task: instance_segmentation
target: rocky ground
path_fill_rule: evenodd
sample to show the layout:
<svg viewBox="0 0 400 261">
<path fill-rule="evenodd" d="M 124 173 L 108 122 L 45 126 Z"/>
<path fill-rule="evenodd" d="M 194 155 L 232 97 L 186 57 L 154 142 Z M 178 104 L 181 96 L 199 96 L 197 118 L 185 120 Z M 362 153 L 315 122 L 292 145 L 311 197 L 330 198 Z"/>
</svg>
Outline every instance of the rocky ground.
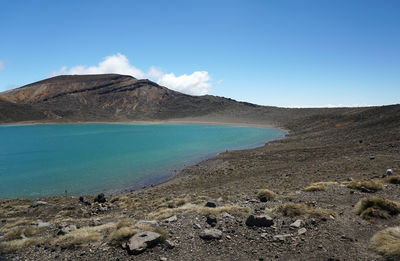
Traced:
<svg viewBox="0 0 400 261">
<path fill-rule="evenodd" d="M 387 228 L 399 226 L 400 198 L 400 105 L 362 110 L 317 114 L 297 120 L 283 121 L 278 125 L 291 131 L 285 139 L 269 143 L 260 148 L 240 151 L 229 151 L 185 169 L 167 182 L 130 193 L 114 196 L 57 197 L 36 199 L 13 199 L 0 201 L 0 260 L 13 260 L 197 260 L 399 260 L 400 236 L 392 233 L 388 240 L 370 240 L 376 233 Z M 382 241 L 393 243 L 388 247 L 382 248 Z"/>
</svg>

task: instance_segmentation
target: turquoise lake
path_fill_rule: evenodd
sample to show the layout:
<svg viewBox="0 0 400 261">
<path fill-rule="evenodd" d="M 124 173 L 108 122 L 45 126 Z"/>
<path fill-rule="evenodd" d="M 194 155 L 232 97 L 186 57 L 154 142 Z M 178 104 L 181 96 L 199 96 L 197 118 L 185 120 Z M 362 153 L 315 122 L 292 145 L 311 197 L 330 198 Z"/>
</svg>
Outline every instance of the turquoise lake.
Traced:
<svg viewBox="0 0 400 261">
<path fill-rule="evenodd" d="M 269 141 L 283 137 L 287 133 L 282 130 L 250 127 L 194 124 L 40 124 L 36 125 L 0 125 L 0 198 L 29 197 L 33 198 L 56 195 L 64 195 L 66 189 L 69 195 L 83 195 L 101 192 L 108 193 L 114 193 L 132 189 L 136 189 L 162 181 L 172 176 L 175 170 L 181 169 L 185 166 L 197 163 L 206 158 L 214 156 L 225 150 L 242 149 L 260 146 Z"/>
</svg>

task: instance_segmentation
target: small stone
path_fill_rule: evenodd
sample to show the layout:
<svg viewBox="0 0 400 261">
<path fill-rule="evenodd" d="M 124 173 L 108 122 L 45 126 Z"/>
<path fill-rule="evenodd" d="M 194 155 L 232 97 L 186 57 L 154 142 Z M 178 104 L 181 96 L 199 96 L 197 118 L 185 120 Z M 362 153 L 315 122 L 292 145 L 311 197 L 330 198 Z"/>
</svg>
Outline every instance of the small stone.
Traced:
<svg viewBox="0 0 400 261">
<path fill-rule="evenodd" d="M 200 238 L 207 240 L 221 239 L 222 235 L 222 231 L 221 231 L 217 229 L 211 228 L 213 229 L 206 229 L 200 233 Z"/>
<path fill-rule="evenodd" d="M 300 228 L 298 231 L 298 235 L 301 235 L 307 232 L 306 228 Z"/>
<path fill-rule="evenodd" d="M 131 254 L 138 254 L 144 251 L 148 248 L 154 247 L 155 246 L 160 242 L 161 236 L 160 234 L 154 232 L 147 231 L 136 234 L 130 238 L 127 245 L 128 251 Z"/>
<path fill-rule="evenodd" d="M 273 220 L 270 216 L 264 215 L 257 216 L 251 215 L 250 215 L 245 222 L 247 226 L 267 227 L 269 227 L 273 225 L 274 224 Z"/>
<path fill-rule="evenodd" d="M 303 221 L 299 219 L 297 220 L 291 224 L 290 223 L 290 227 L 291 229 L 300 228 L 303 222 Z"/>
<path fill-rule="evenodd" d="M 283 242 L 287 239 L 286 238 L 290 236 L 289 234 L 286 234 L 282 235 L 276 235 L 273 237 L 273 241 L 276 241 Z"/>
<path fill-rule="evenodd" d="M 387 169 L 386 172 L 386 176 L 389 176 L 393 174 L 393 173 L 392 169 Z"/>
<path fill-rule="evenodd" d="M 136 223 L 139 225 L 142 225 L 154 227 L 159 227 L 159 225 L 157 221 L 155 220 L 140 220 Z"/>
<path fill-rule="evenodd" d="M 267 239 L 268 235 L 268 233 L 262 233 L 261 236 L 262 238 Z"/>
<path fill-rule="evenodd" d="M 168 249 L 172 249 L 175 248 L 176 244 L 175 246 L 175 243 L 169 240 L 165 240 L 164 243 L 164 244 Z"/>
<path fill-rule="evenodd" d="M 49 205 L 48 204 L 48 203 L 44 201 L 37 201 L 35 202 L 29 207 L 34 208 L 35 208 L 39 206 Z"/>
<path fill-rule="evenodd" d="M 205 206 L 208 207 L 212 208 L 216 208 L 217 206 L 218 205 L 214 202 L 210 201 L 208 202 L 207 202 Z"/>
<path fill-rule="evenodd" d="M 90 221 L 89 225 L 92 226 L 98 226 L 102 224 L 101 220 L 98 218 L 95 219 Z"/>
<path fill-rule="evenodd" d="M 58 227 L 60 228 L 58 232 L 57 231 L 57 235 L 64 235 L 68 233 L 77 229 L 78 228 L 74 225 L 72 224 L 68 225 L 66 224 L 62 224 Z"/>
<path fill-rule="evenodd" d="M 233 216 L 226 212 L 222 212 L 221 215 L 223 218 L 229 218 L 234 219 L 234 216 Z"/>
<path fill-rule="evenodd" d="M 370 160 L 374 160 L 375 158 L 375 156 L 370 156 Z"/>
<path fill-rule="evenodd" d="M 169 223 L 177 221 L 177 216 L 175 215 L 172 216 L 164 220 L 166 223 Z"/>
<path fill-rule="evenodd" d="M 53 225 L 51 223 L 47 222 L 45 222 L 39 221 L 37 225 L 38 228 L 45 228 L 50 227 Z"/>
<path fill-rule="evenodd" d="M 355 241 L 353 239 L 345 235 L 342 235 L 340 239 L 340 240 L 345 241 L 352 241 L 350 242 Z"/>
<path fill-rule="evenodd" d="M 217 218 L 213 215 L 208 215 L 207 214 L 206 221 L 209 225 L 214 226 L 217 224 Z"/>
<path fill-rule="evenodd" d="M 165 257 L 160 257 L 160 261 L 167 261 L 167 258 Z"/>
<path fill-rule="evenodd" d="M 193 225 L 195 229 L 201 229 L 201 225 L 197 223 L 196 223 Z"/>
</svg>

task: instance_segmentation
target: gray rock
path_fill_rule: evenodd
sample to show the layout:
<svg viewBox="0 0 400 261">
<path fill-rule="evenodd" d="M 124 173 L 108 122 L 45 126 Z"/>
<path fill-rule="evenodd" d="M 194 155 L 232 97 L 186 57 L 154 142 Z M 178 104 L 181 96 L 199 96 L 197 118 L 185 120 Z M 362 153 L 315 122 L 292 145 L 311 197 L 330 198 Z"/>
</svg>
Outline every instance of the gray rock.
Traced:
<svg viewBox="0 0 400 261">
<path fill-rule="evenodd" d="M 290 223 L 290 227 L 291 229 L 300 228 L 303 222 L 303 221 L 299 219 L 297 220 L 291 224 Z"/>
<path fill-rule="evenodd" d="M 127 248 L 129 253 L 132 254 L 138 254 L 144 251 L 148 248 L 150 248 L 156 246 L 161 240 L 161 235 L 157 233 L 148 231 L 147 231 L 136 234 L 130 238 L 127 244 Z"/>
<path fill-rule="evenodd" d="M 77 227 L 75 225 L 71 224 L 69 225 L 65 224 L 61 224 L 59 227 L 59 232 L 58 230 L 57 235 L 64 235 L 68 233 L 77 229 Z"/>
<path fill-rule="evenodd" d="M 169 223 L 177 221 L 177 216 L 175 215 L 173 216 L 172 216 L 164 220 L 166 223 Z"/>
<path fill-rule="evenodd" d="M 307 232 L 306 228 L 300 228 L 298 231 L 298 235 L 301 235 L 306 233 Z"/>
<path fill-rule="evenodd" d="M 102 223 L 100 219 L 98 218 L 95 219 L 90 221 L 89 225 L 92 226 L 100 226 Z"/>
<path fill-rule="evenodd" d="M 142 225 L 147 226 L 145 225 L 152 227 L 159 227 L 159 225 L 157 221 L 155 220 L 140 220 L 136 223 L 139 225 Z"/>
<path fill-rule="evenodd" d="M 195 227 L 193 228 L 200 229 L 201 229 L 201 225 L 197 223 L 196 222 L 193 226 Z"/>
<path fill-rule="evenodd" d="M 167 261 L 167 258 L 165 257 L 160 257 L 160 261 Z"/>
<path fill-rule="evenodd" d="M 393 173 L 392 169 L 387 169 L 386 172 L 386 176 L 389 176 L 393 174 Z"/>
<path fill-rule="evenodd" d="M 214 202 L 211 201 L 207 202 L 205 206 L 208 207 L 213 208 L 217 207 L 217 204 Z"/>
<path fill-rule="evenodd" d="M 48 222 L 45 222 L 39 221 L 37 225 L 38 228 L 43 228 L 52 227 L 52 224 Z"/>
<path fill-rule="evenodd" d="M 207 240 L 221 239 L 222 235 L 222 231 L 221 231 L 217 229 L 211 228 L 213 229 L 206 229 L 200 233 L 200 238 Z"/>
<path fill-rule="evenodd" d="M 289 234 L 284 234 L 282 235 L 275 235 L 273 238 L 274 241 L 284 242 L 286 239 L 286 238 L 292 236 Z"/>
<path fill-rule="evenodd" d="M 207 215 L 206 220 L 206 221 L 209 225 L 214 226 L 217 224 L 217 219 L 214 215 L 210 214 L 211 215 Z"/>
<path fill-rule="evenodd" d="M 245 222 L 247 226 L 267 227 L 269 227 L 273 225 L 274 224 L 273 220 L 270 216 L 266 215 L 262 215 L 258 216 L 250 215 Z"/>
<path fill-rule="evenodd" d="M 233 216 L 226 212 L 222 212 L 221 215 L 223 218 L 229 218 L 234 219 L 234 216 Z"/>
<path fill-rule="evenodd" d="M 49 205 L 48 204 L 48 203 L 44 201 L 37 201 L 35 202 L 29 207 L 34 208 L 35 208 L 39 206 Z"/>
<path fill-rule="evenodd" d="M 176 244 L 175 246 L 175 243 L 169 240 L 165 240 L 164 243 L 164 244 L 168 249 L 172 249 L 175 248 Z"/>
</svg>

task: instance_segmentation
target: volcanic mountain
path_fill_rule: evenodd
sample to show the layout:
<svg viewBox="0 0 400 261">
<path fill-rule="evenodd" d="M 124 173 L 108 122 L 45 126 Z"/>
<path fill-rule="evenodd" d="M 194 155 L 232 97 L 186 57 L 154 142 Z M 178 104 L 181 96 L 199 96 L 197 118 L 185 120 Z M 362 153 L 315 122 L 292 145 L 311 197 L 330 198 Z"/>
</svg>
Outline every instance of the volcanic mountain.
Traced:
<svg viewBox="0 0 400 261">
<path fill-rule="evenodd" d="M 146 79 L 140 80 L 130 76 L 114 74 L 104 74 L 100 75 L 72 75 L 58 76 L 33 83 L 0 94 L 0 122 L 13 122 L 30 120 L 69 121 L 116 121 L 174 119 L 186 117 L 196 117 L 220 112 L 239 111 L 249 111 L 261 106 L 235 101 L 231 99 L 208 95 L 202 96 L 193 96 L 174 91 Z"/>
</svg>

